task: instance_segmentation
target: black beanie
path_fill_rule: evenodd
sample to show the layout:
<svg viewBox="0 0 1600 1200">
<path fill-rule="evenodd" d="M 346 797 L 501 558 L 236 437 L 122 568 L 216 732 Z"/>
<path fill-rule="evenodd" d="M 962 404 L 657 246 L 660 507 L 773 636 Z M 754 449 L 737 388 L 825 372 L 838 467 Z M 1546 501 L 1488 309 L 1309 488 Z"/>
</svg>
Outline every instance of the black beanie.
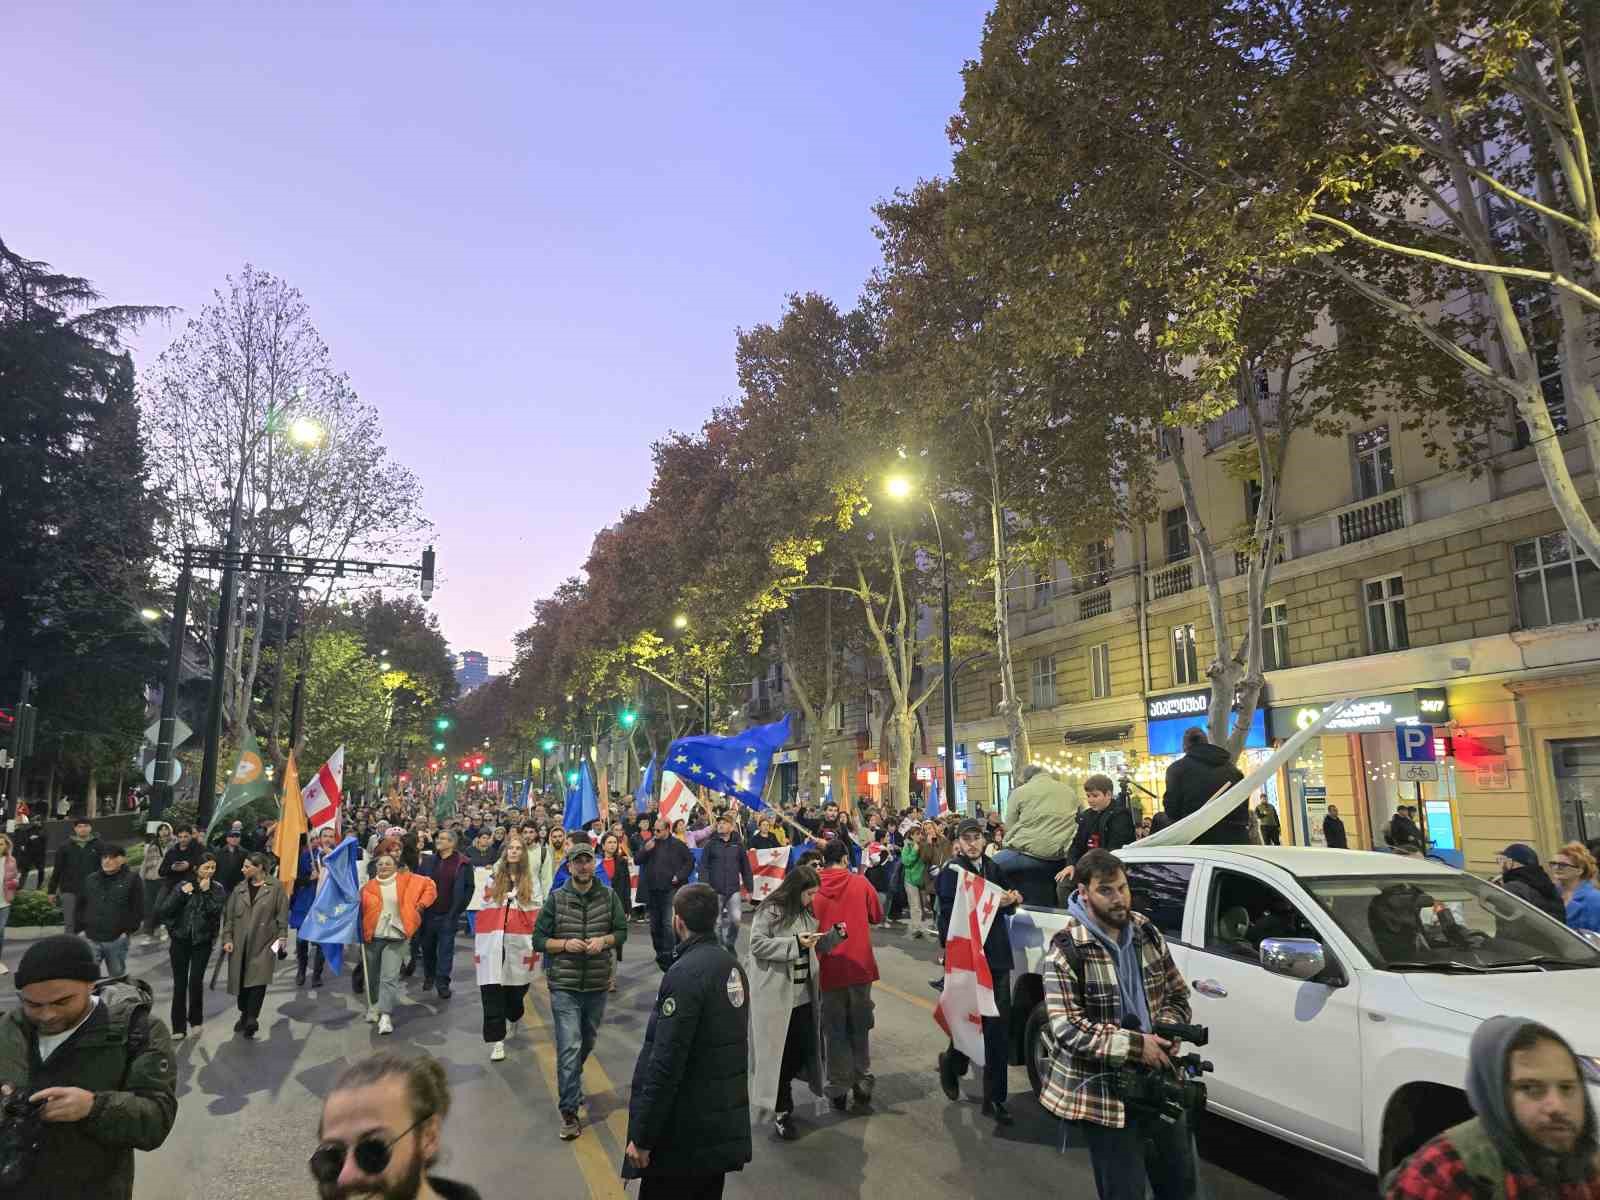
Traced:
<svg viewBox="0 0 1600 1200">
<path fill-rule="evenodd" d="M 88 942 L 80 937 L 65 934 L 51 936 L 33 943 L 23 955 L 14 975 L 16 987 L 20 989 L 35 983 L 54 980 L 78 980 L 93 983 L 100 979 L 100 971 Z"/>
</svg>

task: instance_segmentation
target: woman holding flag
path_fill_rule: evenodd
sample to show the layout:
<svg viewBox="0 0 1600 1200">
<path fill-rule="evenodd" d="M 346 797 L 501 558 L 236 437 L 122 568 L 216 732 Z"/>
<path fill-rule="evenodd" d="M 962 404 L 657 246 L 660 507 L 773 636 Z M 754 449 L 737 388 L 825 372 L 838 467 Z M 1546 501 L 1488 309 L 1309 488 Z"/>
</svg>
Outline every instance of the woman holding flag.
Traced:
<svg viewBox="0 0 1600 1200">
<path fill-rule="evenodd" d="M 483 1039 L 491 1046 L 490 1061 L 502 1061 L 506 1056 L 504 1043 L 509 1029 L 522 1019 L 528 988 L 536 972 L 537 958 L 532 949 L 532 934 L 543 896 L 535 893 L 535 883 L 527 851 L 522 842 L 512 839 L 496 864 L 485 907 L 478 910 L 474 940 L 476 973 L 483 1013 Z"/>
</svg>

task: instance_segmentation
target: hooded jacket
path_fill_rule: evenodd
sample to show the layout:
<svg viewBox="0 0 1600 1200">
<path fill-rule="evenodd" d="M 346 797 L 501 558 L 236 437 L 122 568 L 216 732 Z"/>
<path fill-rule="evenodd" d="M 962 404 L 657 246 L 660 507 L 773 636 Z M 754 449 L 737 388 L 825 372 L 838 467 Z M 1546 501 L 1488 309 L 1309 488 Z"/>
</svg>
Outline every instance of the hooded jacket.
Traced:
<svg viewBox="0 0 1600 1200">
<path fill-rule="evenodd" d="M 1205 742 L 1191 749 L 1167 769 L 1164 801 L 1164 809 L 1170 820 L 1175 822 L 1197 811 L 1222 789 L 1242 780 L 1243 776 L 1223 748 Z M 1193 839 L 1194 844 L 1223 845 L 1249 844 L 1249 811 L 1247 799 L 1210 829 Z"/>
<path fill-rule="evenodd" d="M 884 915 L 876 892 L 865 878 L 841 867 L 822 869 L 820 887 L 812 905 L 819 929 L 827 931 L 840 922 L 845 925 L 848 936 L 830 951 L 820 954 L 819 985 L 823 992 L 876 981 L 879 975 L 871 941 L 870 926 L 883 923 Z"/>
<path fill-rule="evenodd" d="M 1571 1153 L 1557 1156 L 1539 1148 L 1520 1131 L 1511 1112 L 1505 1084 L 1510 1043 L 1532 1022 L 1520 1017 L 1498 1016 L 1482 1022 L 1471 1040 L 1466 1089 L 1475 1117 L 1440 1134 L 1415 1152 L 1383 1181 L 1382 1194 L 1389 1200 L 1418 1200 L 1455 1197 L 1506 1199 L 1513 1197 L 1550 1197 L 1554 1200 L 1581 1200 L 1600 1193 L 1600 1170 L 1596 1169 L 1597 1136 L 1596 1113 L 1584 1087 L 1584 1128 Z"/>
<path fill-rule="evenodd" d="M 1505 872 L 1502 877 L 1502 888 L 1562 923 L 1566 924 L 1566 909 L 1558 890 L 1543 868 L 1538 866 L 1518 866 Z"/>
</svg>

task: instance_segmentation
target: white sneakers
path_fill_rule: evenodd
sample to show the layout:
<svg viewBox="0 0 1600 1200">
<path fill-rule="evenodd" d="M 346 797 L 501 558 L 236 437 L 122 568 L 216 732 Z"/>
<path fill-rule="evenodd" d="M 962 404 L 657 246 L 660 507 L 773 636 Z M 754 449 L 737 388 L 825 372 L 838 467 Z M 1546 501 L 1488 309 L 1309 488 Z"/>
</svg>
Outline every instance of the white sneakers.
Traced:
<svg viewBox="0 0 1600 1200">
<path fill-rule="evenodd" d="M 378 1033 L 381 1035 L 393 1034 L 393 1025 L 390 1015 L 381 1013 L 378 1024 Z"/>
<path fill-rule="evenodd" d="M 0 962 L 0 975 L 3 975 L 9 973 L 9 968 L 5 966 L 4 962 Z"/>
<path fill-rule="evenodd" d="M 369 1007 L 366 1016 L 367 1023 L 372 1024 L 377 1024 L 380 1018 L 380 1013 L 376 1007 Z"/>
<path fill-rule="evenodd" d="M 503 1061 L 506 1057 L 506 1051 L 504 1041 L 499 1041 L 492 1044 L 490 1056 L 490 1060 L 496 1062 Z"/>
</svg>

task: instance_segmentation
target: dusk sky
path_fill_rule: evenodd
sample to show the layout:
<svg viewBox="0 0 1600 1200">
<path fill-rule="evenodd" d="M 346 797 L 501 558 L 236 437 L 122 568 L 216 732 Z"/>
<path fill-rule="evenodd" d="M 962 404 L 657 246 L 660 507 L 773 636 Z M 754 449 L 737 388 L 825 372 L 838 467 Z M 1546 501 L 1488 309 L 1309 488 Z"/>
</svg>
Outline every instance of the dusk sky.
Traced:
<svg viewBox="0 0 1600 1200">
<path fill-rule="evenodd" d="M 452 647 L 487 651 L 498 674 L 535 600 L 582 567 L 593 533 L 647 498 L 651 441 L 671 429 L 695 429 L 734 389 L 735 329 L 778 318 L 786 293 L 815 289 L 849 305 L 878 257 L 869 206 L 895 189 L 948 169 L 945 124 L 960 100 L 962 61 L 976 55 L 987 4 L 979 0 L 812 0 L 808 3 L 199 4 L 10 0 L 0 105 L 7 114 L 6 161 L 0 167 L 0 235 L 16 251 L 95 280 L 110 302 L 173 304 L 192 314 L 247 261 L 300 287 L 338 364 L 382 413 L 392 454 L 421 477 L 442 573 L 434 603 Z M 179 329 L 182 318 L 136 342 L 144 366 Z"/>
</svg>

